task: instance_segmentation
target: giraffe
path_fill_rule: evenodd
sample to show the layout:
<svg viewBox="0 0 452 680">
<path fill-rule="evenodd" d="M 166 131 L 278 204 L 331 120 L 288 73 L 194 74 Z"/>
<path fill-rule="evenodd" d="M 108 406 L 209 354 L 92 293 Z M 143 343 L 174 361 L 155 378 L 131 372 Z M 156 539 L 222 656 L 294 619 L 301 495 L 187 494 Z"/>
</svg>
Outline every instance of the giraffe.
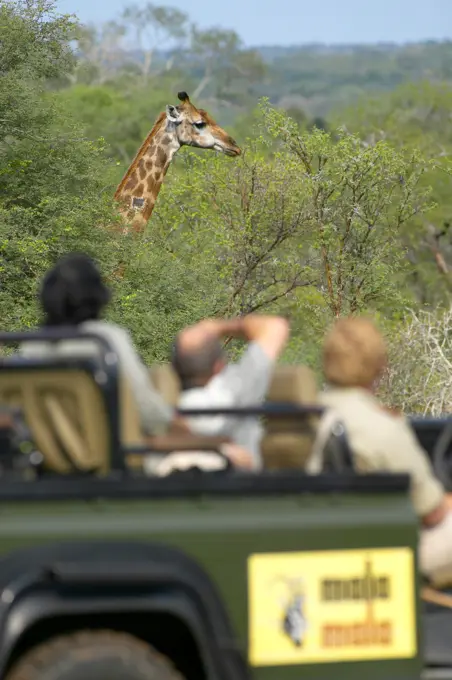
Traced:
<svg viewBox="0 0 452 680">
<path fill-rule="evenodd" d="M 144 141 L 116 190 L 114 198 L 120 205 L 120 211 L 126 222 L 124 230 L 127 234 L 130 225 L 135 232 L 142 233 L 153 211 L 161 185 L 171 162 L 176 152 L 185 145 L 206 149 L 213 149 L 231 157 L 240 155 L 241 150 L 236 143 L 210 116 L 205 110 L 196 108 L 191 102 L 186 92 L 178 92 L 178 98 L 182 104 L 177 106 L 167 105 L 166 111 L 160 114 L 151 131 Z"/>
</svg>

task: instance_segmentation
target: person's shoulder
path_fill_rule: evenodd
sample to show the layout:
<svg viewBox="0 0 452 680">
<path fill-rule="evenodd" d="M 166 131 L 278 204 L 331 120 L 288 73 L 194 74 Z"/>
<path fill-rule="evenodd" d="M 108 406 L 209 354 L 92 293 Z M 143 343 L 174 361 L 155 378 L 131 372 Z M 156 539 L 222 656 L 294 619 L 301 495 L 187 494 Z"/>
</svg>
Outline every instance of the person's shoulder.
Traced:
<svg viewBox="0 0 452 680">
<path fill-rule="evenodd" d="M 101 319 L 97 320 L 92 320 L 86 321 L 80 324 L 80 329 L 84 331 L 102 334 L 115 334 L 119 332 L 122 333 L 128 333 L 125 329 L 118 325 L 112 322 Z"/>
<path fill-rule="evenodd" d="M 377 399 L 363 390 L 362 389 L 335 389 L 327 390 L 319 395 L 319 400 L 322 405 L 336 410 L 340 413 L 346 416 L 347 420 L 356 423 L 356 427 L 360 427 L 372 425 L 375 430 L 375 435 L 378 437 L 391 436 L 391 434 L 397 432 L 406 427 L 406 425 L 403 418 L 391 412 L 379 403 Z"/>
<path fill-rule="evenodd" d="M 131 343 L 131 337 L 127 329 L 108 321 L 100 320 L 93 320 L 82 323 L 80 327 L 82 331 L 91 332 L 114 342 L 126 342 Z"/>
<path fill-rule="evenodd" d="M 273 368 L 275 361 L 270 359 L 258 342 L 253 341 L 248 345 L 243 353 L 237 361 L 228 363 L 219 374 L 214 377 L 209 384 L 215 386 L 221 386 L 224 390 L 228 385 L 232 388 L 242 387 L 249 377 L 265 375 Z"/>
<path fill-rule="evenodd" d="M 381 404 L 374 398 L 367 406 L 367 416 L 369 425 L 372 427 L 372 435 L 377 443 L 381 446 L 384 446 L 387 451 L 397 449 L 401 447 L 408 447 L 417 446 L 415 436 L 408 422 L 402 414 L 393 411 Z"/>
<path fill-rule="evenodd" d="M 25 341 L 19 345 L 18 350 L 18 354 L 25 357 L 30 358 L 40 357 L 52 353 L 52 345 L 47 342 L 29 342 Z"/>
<path fill-rule="evenodd" d="M 251 341 L 247 347 L 243 355 L 243 357 L 254 363 L 263 365 L 274 364 L 276 360 L 272 358 L 270 358 L 262 346 L 258 341 Z"/>
</svg>

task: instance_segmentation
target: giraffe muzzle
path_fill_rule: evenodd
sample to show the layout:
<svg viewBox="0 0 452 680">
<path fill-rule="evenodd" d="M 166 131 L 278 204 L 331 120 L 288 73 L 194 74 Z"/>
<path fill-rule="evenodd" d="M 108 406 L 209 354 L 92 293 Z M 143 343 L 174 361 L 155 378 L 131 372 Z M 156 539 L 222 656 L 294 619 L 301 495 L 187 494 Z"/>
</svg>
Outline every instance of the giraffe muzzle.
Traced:
<svg viewBox="0 0 452 680">
<path fill-rule="evenodd" d="M 218 145 L 215 145 L 214 149 L 230 157 L 236 157 L 240 155 L 242 150 L 238 147 L 230 147 Z"/>
</svg>

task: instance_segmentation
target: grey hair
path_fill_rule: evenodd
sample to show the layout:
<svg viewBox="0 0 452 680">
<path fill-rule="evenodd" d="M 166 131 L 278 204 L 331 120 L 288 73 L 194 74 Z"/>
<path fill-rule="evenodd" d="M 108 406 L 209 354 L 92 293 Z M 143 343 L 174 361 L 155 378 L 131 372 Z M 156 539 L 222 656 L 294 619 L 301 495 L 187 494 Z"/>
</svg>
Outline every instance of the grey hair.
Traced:
<svg viewBox="0 0 452 680">
<path fill-rule="evenodd" d="M 216 362 L 224 358 L 224 354 L 222 344 L 218 338 L 208 338 L 198 349 L 187 351 L 181 349 L 179 340 L 177 337 L 172 349 L 171 364 L 178 375 L 184 389 L 190 388 L 200 384 L 204 380 L 208 379 L 212 376 L 214 368 Z"/>
</svg>

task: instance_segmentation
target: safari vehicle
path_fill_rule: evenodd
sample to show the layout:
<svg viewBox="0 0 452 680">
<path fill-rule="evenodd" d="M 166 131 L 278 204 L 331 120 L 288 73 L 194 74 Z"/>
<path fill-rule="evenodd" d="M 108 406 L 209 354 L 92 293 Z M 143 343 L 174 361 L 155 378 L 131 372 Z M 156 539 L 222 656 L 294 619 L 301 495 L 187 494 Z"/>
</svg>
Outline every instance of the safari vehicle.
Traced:
<svg viewBox="0 0 452 680">
<path fill-rule="evenodd" d="M 315 380 L 303 366 L 277 368 L 264 407 L 227 412 L 237 417 L 261 415 L 267 427 L 262 447 L 266 469 L 260 474 L 237 472 L 225 464 L 216 472 L 183 471 L 161 477 L 144 472 L 143 461 L 159 453 L 167 461 L 175 450 L 216 451 L 221 458 L 221 442 L 212 438 L 165 436 L 144 439 L 125 378 L 118 369 L 116 356 L 104 339 L 98 338 L 99 357 L 34 360 L 4 355 L 0 372 L 0 513 L 0 678 L 10 680 L 287 680 L 298 678 L 317 680 L 403 680 L 452 678 L 452 617 L 447 594 L 429 586 L 430 603 L 422 602 L 416 561 L 417 521 L 409 502 L 407 476 L 355 474 L 344 431 L 337 427 L 328 443 L 325 473 L 311 478 L 301 470 L 313 442 L 321 409 L 315 405 Z M 29 334 L 0 334 L 0 344 L 80 337 L 76 332 L 44 332 Z M 168 400 L 176 404 L 177 386 L 167 367 L 152 367 L 154 383 Z M 279 471 L 282 460 L 289 469 Z"/>
</svg>

